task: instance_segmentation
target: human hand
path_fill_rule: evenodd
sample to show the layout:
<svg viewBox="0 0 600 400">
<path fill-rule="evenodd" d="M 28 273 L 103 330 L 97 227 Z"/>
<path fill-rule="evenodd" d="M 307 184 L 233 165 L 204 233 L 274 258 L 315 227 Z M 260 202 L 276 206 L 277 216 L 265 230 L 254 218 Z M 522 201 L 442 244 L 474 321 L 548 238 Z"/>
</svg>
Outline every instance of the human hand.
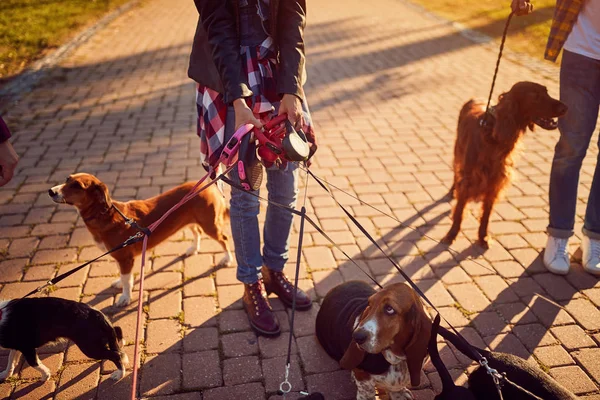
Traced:
<svg viewBox="0 0 600 400">
<path fill-rule="evenodd" d="M 250 124 L 257 128 L 262 128 L 263 124 L 255 117 L 251 109 L 247 105 L 243 98 L 240 98 L 233 101 L 233 103 L 235 114 L 235 131 L 241 126 L 245 124 Z"/>
<path fill-rule="evenodd" d="M 299 98 L 292 94 L 284 94 L 281 100 L 279 107 L 278 113 L 280 114 L 287 113 L 288 119 L 297 130 L 302 128 L 304 124 L 302 112 L 302 105 Z"/>
<path fill-rule="evenodd" d="M 6 185 L 12 179 L 16 166 L 18 162 L 19 158 L 14 149 L 9 141 L 4 141 L 6 142 L 0 143 L 0 187 Z"/>
<path fill-rule="evenodd" d="M 511 8 L 515 15 L 519 16 L 526 15 L 532 12 L 533 10 L 533 4 L 529 1 L 531 0 L 512 0 Z"/>
</svg>

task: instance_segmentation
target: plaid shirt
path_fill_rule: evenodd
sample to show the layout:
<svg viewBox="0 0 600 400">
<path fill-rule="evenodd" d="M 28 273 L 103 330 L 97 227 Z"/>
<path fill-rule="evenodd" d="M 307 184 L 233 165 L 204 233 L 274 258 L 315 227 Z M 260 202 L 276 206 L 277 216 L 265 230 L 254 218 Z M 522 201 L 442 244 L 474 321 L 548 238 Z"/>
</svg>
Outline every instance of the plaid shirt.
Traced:
<svg viewBox="0 0 600 400">
<path fill-rule="evenodd" d="M 11 134 L 7 126 L 1 117 L 0 118 L 0 143 L 2 143 L 9 139 L 11 136 Z"/>
<path fill-rule="evenodd" d="M 274 112 L 278 109 L 280 98 L 277 92 L 276 83 L 274 75 L 277 66 L 274 45 L 271 37 L 267 37 L 259 46 L 240 46 L 243 69 L 248 78 L 248 85 L 253 94 L 251 98 L 245 99 L 256 117 L 264 123 L 271 119 Z M 205 86 L 197 85 L 196 103 L 198 114 L 197 134 L 200 138 L 200 158 L 204 168 L 213 165 L 219 159 L 225 143 L 225 125 L 227 117 L 227 105 L 224 100 L 223 95 Z M 311 119 L 306 100 L 302 100 L 302 110 L 305 123 L 303 130 L 307 133 L 313 129 Z"/>
<path fill-rule="evenodd" d="M 582 8 L 582 6 L 585 0 L 557 0 L 550 33 L 547 44 L 545 54 L 545 59 L 555 62 L 573 27 Z"/>
</svg>

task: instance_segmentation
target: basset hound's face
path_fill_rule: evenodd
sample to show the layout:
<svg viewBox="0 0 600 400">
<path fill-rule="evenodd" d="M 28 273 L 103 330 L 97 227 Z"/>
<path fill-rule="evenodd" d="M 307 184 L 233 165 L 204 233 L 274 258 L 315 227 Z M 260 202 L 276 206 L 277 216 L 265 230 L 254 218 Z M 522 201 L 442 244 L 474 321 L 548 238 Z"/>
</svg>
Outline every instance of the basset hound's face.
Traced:
<svg viewBox="0 0 600 400">
<path fill-rule="evenodd" d="M 55 186 L 49 189 L 48 193 L 52 200 L 57 203 L 64 203 L 75 206 L 80 209 L 84 208 L 92 204 L 101 203 L 106 206 L 110 206 L 110 200 L 107 186 L 98 179 L 92 175 L 84 173 L 69 175 L 64 184 Z"/>
<path fill-rule="evenodd" d="M 353 341 L 340 362 L 343 368 L 353 369 L 362 361 L 365 352 L 374 354 L 383 353 L 391 363 L 390 357 L 396 358 L 397 362 L 403 360 L 407 362 L 413 385 L 418 385 L 421 369 L 427 353 L 427 347 L 431 332 L 432 323 L 415 291 L 404 283 L 390 285 L 380 290 L 371 296 L 368 301 L 368 306 L 356 320 L 352 335 Z"/>
<path fill-rule="evenodd" d="M 352 337 L 360 347 L 367 352 L 375 354 L 391 347 L 395 343 L 399 345 L 398 341 L 407 341 L 414 332 L 416 320 L 423 311 L 423 307 L 415 292 L 407 285 L 402 283 L 392 285 L 377 292 L 370 297 L 368 306 L 357 320 Z"/>
</svg>

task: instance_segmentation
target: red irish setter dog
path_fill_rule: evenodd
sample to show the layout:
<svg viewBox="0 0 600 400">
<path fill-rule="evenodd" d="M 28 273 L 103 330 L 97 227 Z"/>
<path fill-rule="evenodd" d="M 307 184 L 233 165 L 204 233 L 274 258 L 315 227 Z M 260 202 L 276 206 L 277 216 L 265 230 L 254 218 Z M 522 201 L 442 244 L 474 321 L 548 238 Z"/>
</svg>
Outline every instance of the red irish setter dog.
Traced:
<svg viewBox="0 0 600 400">
<path fill-rule="evenodd" d="M 464 105 L 459 116 L 453 163 L 454 173 L 454 182 L 450 193 L 458 200 L 452 215 L 453 225 L 442 241 L 450 245 L 454 241 L 460 229 L 465 205 L 471 201 L 482 201 L 482 212 L 478 235 L 478 243 L 484 248 L 488 249 L 487 234 L 489 218 L 494 204 L 503 189 L 510 181 L 513 163 L 512 155 L 518 142 L 527 129 L 533 130 L 534 124 L 548 130 L 555 129 L 558 123 L 553 119 L 565 115 L 568 106 L 549 96 L 546 87 L 532 82 L 518 82 L 506 93 L 500 95 L 499 100 L 492 113 L 493 117 L 484 127 L 479 123 L 485 116 L 485 104 L 471 100 Z"/>
</svg>

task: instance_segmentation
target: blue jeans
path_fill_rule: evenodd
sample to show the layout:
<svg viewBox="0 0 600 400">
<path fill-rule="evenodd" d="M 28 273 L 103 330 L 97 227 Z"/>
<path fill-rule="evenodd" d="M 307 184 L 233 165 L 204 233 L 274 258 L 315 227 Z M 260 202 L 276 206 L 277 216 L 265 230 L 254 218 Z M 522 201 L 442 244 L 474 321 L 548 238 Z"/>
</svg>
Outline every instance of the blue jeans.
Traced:
<svg viewBox="0 0 600 400">
<path fill-rule="evenodd" d="M 289 239 L 293 216 L 289 211 L 270 204 L 267 207 L 263 233 L 263 248 L 261 256 L 258 216 L 260 208 L 259 199 L 241 190 L 231 187 L 230 214 L 231 226 L 237 264 L 237 279 L 243 283 L 254 283 L 260 278 L 260 270 L 263 265 L 274 271 L 282 271 L 289 257 Z M 298 169 L 297 163 L 288 163 L 285 169 L 281 170 L 274 166 L 266 170 L 268 196 L 269 200 L 291 207 L 295 207 L 298 193 L 298 185 L 297 181 Z M 234 114 L 233 107 L 228 107 L 228 111 L 225 129 L 225 142 L 233 135 L 234 123 Z M 230 179 L 237 183 L 241 182 L 236 167 L 229 174 Z M 257 195 L 260 191 L 254 191 Z"/>
<path fill-rule="evenodd" d="M 550 221 L 547 232 L 554 237 L 567 238 L 573 235 L 580 170 L 596 125 L 600 104 L 600 61 L 564 50 L 560 73 L 560 100 L 566 104 L 569 109 L 566 115 L 559 119 L 558 127 L 560 132 L 560 138 L 556 146 L 551 172 L 549 193 L 550 209 Z M 593 239 L 600 239 L 600 164 L 597 159 L 593 181 L 588 200 L 584 223 L 583 233 Z"/>
</svg>

